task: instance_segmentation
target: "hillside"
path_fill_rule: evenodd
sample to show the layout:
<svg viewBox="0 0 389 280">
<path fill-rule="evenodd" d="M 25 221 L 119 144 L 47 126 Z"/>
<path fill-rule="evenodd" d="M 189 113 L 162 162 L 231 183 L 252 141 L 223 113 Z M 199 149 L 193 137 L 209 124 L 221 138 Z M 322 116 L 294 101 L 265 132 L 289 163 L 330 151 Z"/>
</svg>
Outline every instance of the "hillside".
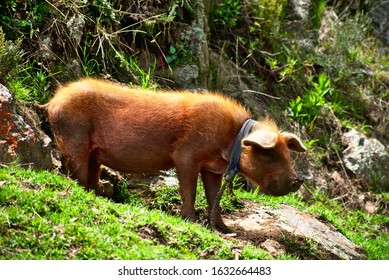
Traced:
<svg viewBox="0 0 389 280">
<path fill-rule="evenodd" d="M 45 171 L 39 172 L 11 166 L 0 170 L 0 259 L 134 259 L 138 260 L 151 259 L 183 259 L 187 260 L 200 259 L 229 260 L 237 258 L 244 259 L 340 259 L 340 257 L 321 250 L 320 244 L 309 239 L 302 239 L 296 236 L 283 236 L 277 240 L 285 246 L 285 250 L 274 255 L 261 245 L 269 236 L 249 236 L 250 232 L 239 231 L 238 236 L 217 234 L 209 229 L 204 220 L 206 205 L 203 190 L 199 189 L 199 197 L 196 203 L 200 218 L 197 224 L 183 221 L 178 215 L 180 201 L 177 187 L 160 187 L 151 191 L 148 195 L 138 191 L 122 191 L 121 203 L 97 197 L 63 176 Z M 368 259 L 389 259 L 388 224 L 388 214 L 378 214 L 372 215 L 363 211 L 347 211 L 343 204 L 335 201 L 328 201 L 317 195 L 314 201 L 305 202 L 295 195 L 277 198 L 249 193 L 239 188 L 235 197 L 225 197 L 222 202 L 226 219 L 237 217 L 254 206 L 253 201 L 276 209 L 283 203 L 294 206 L 335 226 L 337 230 L 359 245 L 359 251 Z M 246 202 L 251 201 L 250 207 L 242 205 Z M 122 188 L 128 186 L 123 183 Z"/>
<path fill-rule="evenodd" d="M 269 115 L 284 129 L 299 134 L 308 148 L 308 153 L 296 159 L 296 170 L 306 183 L 298 193 L 279 198 L 260 196 L 245 182 L 236 184 L 236 198 L 223 198 L 223 214 L 242 213 L 247 200 L 277 208 L 277 204 L 284 202 L 327 222 L 359 246 L 367 259 L 388 259 L 389 245 L 389 137 L 389 26 L 387 22 L 389 8 L 386 1 L 332 1 L 252 0 L 178 1 L 56 0 L 8 1 L 0 3 L 0 83 L 10 90 L 15 109 L 2 104 L 0 115 L 0 167 L 0 218 L 1 258 L 71 259 L 75 258 L 196 259 L 201 258 L 232 259 L 232 247 L 242 248 L 242 258 L 273 258 L 250 238 L 227 238 L 208 231 L 204 221 L 205 201 L 199 201 L 199 224 L 183 223 L 178 216 L 180 200 L 177 188 L 154 190 L 146 196 L 136 193 L 140 186 L 132 186 L 128 177 L 103 177 L 114 185 L 116 198 L 112 201 L 94 197 L 63 176 L 42 171 L 17 168 L 27 163 L 56 173 L 59 161 L 51 162 L 52 142 L 47 140 L 52 134 L 45 115 L 35 105 L 47 103 L 58 86 L 85 76 L 98 77 L 148 89 L 189 89 L 193 91 L 217 91 L 237 99 L 257 118 Z M 275 258 L 323 259 L 333 258 L 308 242 L 288 238 L 278 241 L 287 247 L 286 252 Z M 4 120 L 12 112 L 17 112 L 26 123 L 19 137 L 6 135 L 13 130 Z M 11 141 L 29 136 L 30 129 L 35 131 L 39 144 L 18 146 Z M 108 245 L 101 244 L 90 236 L 97 233 Z M 66 209 L 88 213 L 81 219 Z M 133 241 L 119 250 L 126 238 Z M 15 147 L 15 153 L 10 156 L 8 146 Z M 40 236 L 45 245 L 40 249 Z M 0 102 L 7 104 L 2 95 Z M 203 244 L 199 240 L 210 240 Z"/>
</svg>

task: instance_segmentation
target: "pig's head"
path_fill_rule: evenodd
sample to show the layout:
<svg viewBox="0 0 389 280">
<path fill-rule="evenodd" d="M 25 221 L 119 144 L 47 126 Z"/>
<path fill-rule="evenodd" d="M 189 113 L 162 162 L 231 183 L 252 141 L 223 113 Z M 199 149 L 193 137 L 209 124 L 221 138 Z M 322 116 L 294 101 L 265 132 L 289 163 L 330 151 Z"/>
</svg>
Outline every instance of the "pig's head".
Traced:
<svg viewBox="0 0 389 280">
<path fill-rule="evenodd" d="M 298 190 L 302 183 L 302 181 L 297 175 L 292 165 L 290 155 L 290 151 L 301 152 L 305 152 L 306 148 L 298 137 L 294 134 L 286 132 L 279 132 L 275 124 L 271 120 L 267 120 L 260 122 L 254 126 L 251 133 L 246 136 L 242 141 L 242 151 L 240 159 L 239 166 L 241 173 L 251 181 L 259 186 L 261 191 L 268 194 L 278 196 L 284 195 Z"/>
</svg>

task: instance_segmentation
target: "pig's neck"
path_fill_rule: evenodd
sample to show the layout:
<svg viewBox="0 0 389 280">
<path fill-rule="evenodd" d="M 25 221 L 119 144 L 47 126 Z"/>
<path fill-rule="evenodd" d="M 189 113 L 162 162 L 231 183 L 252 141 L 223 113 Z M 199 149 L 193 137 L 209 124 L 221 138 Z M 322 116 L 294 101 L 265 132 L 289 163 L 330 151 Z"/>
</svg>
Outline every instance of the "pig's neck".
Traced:
<svg viewBox="0 0 389 280">
<path fill-rule="evenodd" d="M 232 135 L 234 136 L 230 137 L 231 140 L 229 142 L 227 148 L 222 151 L 221 155 L 224 160 L 228 163 L 230 163 L 233 150 L 234 146 L 234 144 L 246 120 L 251 119 L 247 116 L 241 116 L 236 122 L 232 130 L 233 131 Z"/>
</svg>

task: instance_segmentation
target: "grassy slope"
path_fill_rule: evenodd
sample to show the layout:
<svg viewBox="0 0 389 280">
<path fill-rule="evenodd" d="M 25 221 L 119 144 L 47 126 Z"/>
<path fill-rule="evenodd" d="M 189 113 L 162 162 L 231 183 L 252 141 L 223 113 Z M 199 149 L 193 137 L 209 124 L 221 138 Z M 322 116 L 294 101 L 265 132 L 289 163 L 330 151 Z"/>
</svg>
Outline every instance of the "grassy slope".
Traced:
<svg viewBox="0 0 389 280">
<path fill-rule="evenodd" d="M 232 249 L 237 243 L 223 239 L 203 226 L 183 221 L 179 217 L 170 215 L 165 212 L 151 209 L 141 205 L 138 200 L 133 203 L 119 204 L 103 198 L 96 197 L 73 182 L 61 176 L 44 171 L 39 172 L 13 167 L 0 169 L 0 259 L 233 259 Z M 272 204 L 285 202 L 312 213 L 319 213 L 321 217 L 331 222 L 343 233 L 352 240 L 365 248 L 369 259 L 389 259 L 389 235 L 380 229 L 389 223 L 389 217 L 382 215 L 371 215 L 358 210 L 345 212 L 341 205 L 334 202 L 314 202 L 308 204 L 291 195 L 283 198 L 258 197 L 242 191 L 236 191 L 239 197 L 259 200 L 263 204 Z M 260 249 L 245 243 L 241 258 L 248 259 L 270 259 L 273 258 Z M 280 259 L 291 259 L 297 256 L 281 255 Z M 175 196 L 176 189 L 173 189 L 170 197 Z"/>
<path fill-rule="evenodd" d="M 145 208 L 128 204 L 118 204 L 103 198 L 95 197 L 93 193 L 88 193 L 71 181 L 58 175 L 53 175 L 47 172 L 37 172 L 15 168 L 2 168 L 0 172 L 0 259 L 202 259 L 233 259 L 231 250 L 234 244 L 221 239 L 218 235 L 199 225 L 183 221 L 178 217 L 172 216 L 157 210 L 149 210 Z M 257 258 L 268 258 L 265 252 L 248 245 L 244 248 L 243 256 L 248 259 Z"/>
</svg>

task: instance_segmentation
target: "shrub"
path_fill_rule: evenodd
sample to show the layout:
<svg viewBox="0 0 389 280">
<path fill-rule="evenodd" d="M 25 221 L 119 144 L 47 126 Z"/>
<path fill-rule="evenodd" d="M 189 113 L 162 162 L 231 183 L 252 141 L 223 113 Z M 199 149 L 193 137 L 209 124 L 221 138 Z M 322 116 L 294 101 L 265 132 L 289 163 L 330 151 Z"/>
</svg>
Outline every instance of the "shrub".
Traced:
<svg viewBox="0 0 389 280">
<path fill-rule="evenodd" d="M 239 0 L 224 0 L 220 2 L 219 2 L 212 16 L 212 25 L 215 31 L 216 30 L 226 28 L 228 29 L 237 27 L 238 20 L 240 19 L 241 14 L 242 6 Z"/>
</svg>

